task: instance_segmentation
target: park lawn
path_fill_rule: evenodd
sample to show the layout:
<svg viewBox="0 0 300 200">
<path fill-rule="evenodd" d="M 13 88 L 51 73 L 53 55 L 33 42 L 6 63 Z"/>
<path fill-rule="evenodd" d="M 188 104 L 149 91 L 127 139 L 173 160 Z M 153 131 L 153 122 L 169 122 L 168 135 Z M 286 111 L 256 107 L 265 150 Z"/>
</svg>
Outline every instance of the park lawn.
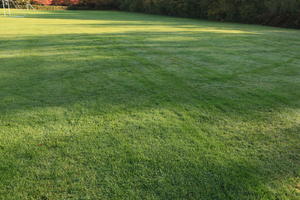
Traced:
<svg viewBox="0 0 300 200">
<path fill-rule="evenodd" d="M 0 199 L 6 200 L 117 199 L 139 199 L 262 200 L 295 200 L 299 198 L 300 190 L 300 31 L 260 26 L 225 23 L 112 11 L 65 11 L 28 13 L 20 11 L 13 11 L 14 17 L 0 17 Z"/>
</svg>

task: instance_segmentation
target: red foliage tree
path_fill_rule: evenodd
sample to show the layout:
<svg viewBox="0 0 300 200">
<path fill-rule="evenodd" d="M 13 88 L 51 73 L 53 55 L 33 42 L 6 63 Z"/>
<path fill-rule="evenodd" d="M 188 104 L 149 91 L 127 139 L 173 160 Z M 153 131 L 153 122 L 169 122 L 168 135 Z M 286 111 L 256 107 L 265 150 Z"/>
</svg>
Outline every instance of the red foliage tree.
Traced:
<svg viewBox="0 0 300 200">
<path fill-rule="evenodd" d="M 34 0 L 32 1 L 36 4 L 47 5 L 74 5 L 78 4 L 80 0 Z"/>
</svg>

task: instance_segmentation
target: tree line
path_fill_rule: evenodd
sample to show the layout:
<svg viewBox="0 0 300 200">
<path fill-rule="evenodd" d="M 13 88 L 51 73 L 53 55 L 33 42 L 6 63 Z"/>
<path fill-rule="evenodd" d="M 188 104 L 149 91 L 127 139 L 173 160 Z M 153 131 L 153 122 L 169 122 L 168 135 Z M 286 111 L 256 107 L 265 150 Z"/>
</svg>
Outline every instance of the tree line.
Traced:
<svg viewBox="0 0 300 200">
<path fill-rule="evenodd" d="M 197 18 L 221 21 L 226 21 L 246 23 L 251 23 L 276 26 L 300 28 L 300 0 L 49 0 L 55 5 L 64 5 L 69 6 L 70 9 L 115 9 L 127 11 L 138 12 L 176 16 Z M 41 1 L 49 1 L 47 0 L 39 0 Z M 39 1 L 37 0 L 31 0 L 34 1 Z"/>
<path fill-rule="evenodd" d="M 262 24 L 267 25 L 289 27 L 300 28 L 300 0 L 80 0 L 78 5 L 71 5 L 71 8 L 98 9 L 118 9 L 128 11 L 167 15 L 197 18 L 224 21 Z M 71 0 L 64 0 L 69 1 Z"/>
</svg>

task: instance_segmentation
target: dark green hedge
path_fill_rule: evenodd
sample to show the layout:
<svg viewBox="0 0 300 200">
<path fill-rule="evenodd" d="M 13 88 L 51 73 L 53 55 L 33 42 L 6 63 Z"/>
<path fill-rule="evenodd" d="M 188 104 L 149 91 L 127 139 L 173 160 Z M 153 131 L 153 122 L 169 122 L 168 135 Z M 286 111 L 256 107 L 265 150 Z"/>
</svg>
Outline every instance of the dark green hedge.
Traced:
<svg viewBox="0 0 300 200">
<path fill-rule="evenodd" d="M 77 5 L 72 5 L 68 7 L 71 9 L 93 9 L 91 10 L 100 9 L 110 10 L 113 9 L 119 9 L 121 0 L 120 1 L 118 0 L 80 0 L 80 3 Z"/>
<path fill-rule="evenodd" d="M 178 16 L 198 18 L 225 21 L 230 21 L 248 23 L 254 23 L 268 25 L 288 27 L 300 28 L 300 0 L 81 0 L 80 4 L 72 8 L 101 9 L 117 9 L 129 11 Z"/>
<path fill-rule="evenodd" d="M 68 6 L 49 6 L 37 5 L 33 5 L 33 7 L 37 10 L 52 10 L 50 11 L 55 10 L 67 10 L 68 8 Z"/>
</svg>

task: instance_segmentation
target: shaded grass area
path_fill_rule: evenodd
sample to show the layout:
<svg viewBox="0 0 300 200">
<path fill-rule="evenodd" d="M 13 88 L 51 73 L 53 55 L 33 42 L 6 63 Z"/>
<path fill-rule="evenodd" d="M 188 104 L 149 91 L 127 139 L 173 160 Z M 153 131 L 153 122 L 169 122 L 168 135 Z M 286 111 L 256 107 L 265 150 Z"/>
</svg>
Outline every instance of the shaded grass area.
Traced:
<svg viewBox="0 0 300 200">
<path fill-rule="evenodd" d="M 300 116 L 299 112 L 300 84 L 300 32 L 295 30 L 203 21 L 110 11 L 66 11 L 26 13 L 14 11 L 26 18 L 1 18 L 0 47 L 0 199 L 7 199 L 223 199 L 297 199 L 299 195 L 299 148 Z"/>
</svg>

